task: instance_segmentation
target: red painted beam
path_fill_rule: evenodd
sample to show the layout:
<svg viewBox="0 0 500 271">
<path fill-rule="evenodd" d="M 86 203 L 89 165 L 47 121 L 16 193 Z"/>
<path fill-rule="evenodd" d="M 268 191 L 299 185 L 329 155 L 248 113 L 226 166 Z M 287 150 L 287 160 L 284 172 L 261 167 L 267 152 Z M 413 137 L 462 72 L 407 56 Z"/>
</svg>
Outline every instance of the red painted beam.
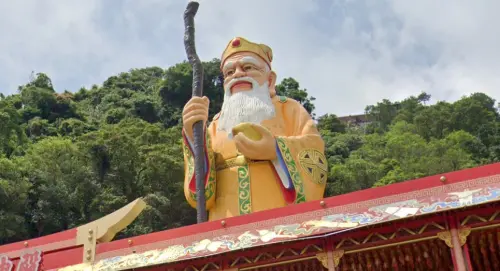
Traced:
<svg viewBox="0 0 500 271">
<path fill-rule="evenodd" d="M 78 247 L 66 248 L 62 250 L 54 251 L 49 252 L 42 255 L 42 261 L 40 270 L 47 270 L 56 269 L 68 266 L 70 266 L 82 263 L 82 259 L 84 254 L 83 245 Z"/>
<path fill-rule="evenodd" d="M 326 198 L 323 200 L 329 208 L 336 206 L 340 206 L 373 199 L 410 192 L 423 189 L 436 187 L 469 180 L 493 175 L 500 174 L 500 163 L 494 164 L 437 175 L 422 178 L 389 185 L 381 187 L 367 189 L 347 194 Z M 301 213 L 323 209 L 319 200 L 265 211 L 225 219 L 225 227 L 231 227 L 243 225 L 250 223 Z M 135 246 L 143 245 L 157 242 L 161 240 L 167 240 L 197 234 L 197 233 L 223 229 L 220 221 L 214 221 L 153 233 L 130 238 Z M 112 241 L 114 242 L 100 244 L 97 249 L 97 254 L 101 253 L 130 247 L 127 240 Z M 440 179 L 441 176 L 445 176 L 447 180 L 443 183 Z"/>
<path fill-rule="evenodd" d="M 7 254 L 11 258 L 18 258 L 20 254 L 23 250 L 29 249 L 33 249 L 37 248 L 43 251 L 52 250 L 57 250 L 70 247 L 75 246 L 76 242 L 76 229 L 72 229 L 65 231 L 41 237 L 0 246 L 0 254 Z"/>
</svg>

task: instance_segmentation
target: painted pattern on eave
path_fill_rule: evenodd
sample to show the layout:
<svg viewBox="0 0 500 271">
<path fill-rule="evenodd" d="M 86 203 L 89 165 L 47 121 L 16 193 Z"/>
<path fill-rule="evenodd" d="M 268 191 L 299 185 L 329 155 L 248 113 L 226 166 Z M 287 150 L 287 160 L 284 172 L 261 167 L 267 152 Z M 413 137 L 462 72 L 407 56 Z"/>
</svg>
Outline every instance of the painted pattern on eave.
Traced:
<svg viewBox="0 0 500 271">
<path fill-rule="evenodd" d="M 466 181 L 460 182 L 369 200 L 287 216 L 192 235 L 158 242 L 141 246 L 134 246 L 135 254 L 129 254 L 131 249 L 124 249 L 106 252 L 97 255 L 97 262 L 92 266 L 92 270 L 124 270 L 173 262 L 207 256 L 280 242 L 293 241 L 304 237 L 350 229 L 422 215 L 500 200 L 500 174 Z"/>
</svg>

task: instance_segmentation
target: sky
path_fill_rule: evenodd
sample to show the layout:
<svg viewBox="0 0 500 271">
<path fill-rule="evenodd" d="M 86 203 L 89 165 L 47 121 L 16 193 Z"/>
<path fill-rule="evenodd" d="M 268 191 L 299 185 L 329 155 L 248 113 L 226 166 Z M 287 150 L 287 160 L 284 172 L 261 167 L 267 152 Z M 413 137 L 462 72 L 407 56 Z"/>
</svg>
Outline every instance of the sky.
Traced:
<svg viewBox="0 0 500 271">
<path fill-rule="evenodd" d="M 220 56 L 227 43 L 235 36 L 241 36 L 253 41 L 270 45 L 274 54 L 273 69 L 278 73 L 278 80 L 292 76 L 315 98 L 316 114 L 333 113 L 340 116 L 362 113 L 366 105 L 375 104 L 383 99 L 400 100 L 424 91 L 431 95 L 434 102 L 440 100 L 453 101 L 475 92 L 482 92 L 500 100 L 500 0 L 461 0 L 447 1 L 425 0 L 414 1 L 404 0 L 201 0 L 196 20 L 196 44 L 200 58 L 207 61 Z M 0 0 L 0 92 L 4 94 L 16 93 L 18 86 L 27 83 L 32 71 L 46 73 L 51 77 L 56 91 L 76 91 L 80 88 L 100 84 L 109 77 L 131 69 L 153 66 L 167 68 L 186 59 L 183 42 L 183 14 L 187 0 L 64 0 L 18 0 L 14 1 Z"/>
</svg>

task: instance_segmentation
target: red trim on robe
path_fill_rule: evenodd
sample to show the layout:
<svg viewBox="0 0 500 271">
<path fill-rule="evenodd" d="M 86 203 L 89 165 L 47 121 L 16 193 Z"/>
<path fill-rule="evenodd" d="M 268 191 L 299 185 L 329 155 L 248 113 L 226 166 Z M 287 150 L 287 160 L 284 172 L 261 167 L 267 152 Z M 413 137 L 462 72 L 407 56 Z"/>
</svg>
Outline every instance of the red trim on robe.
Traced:
<svg viewBox="0 0 500 271">
<path fill-rule="evenodd" d="M 270 164 L 275 177 L 276 181 L 278 181 L 280 187 L 284 198 L 286 203 L 288 204 L 292 204 L 295 202 L 296 198 L 296 193 L 293 183 L 290 189 L 285 188 L 281 179 L 275 167 L 271 162 Z M 283 169 L 286 170 L 288 169 Z"/>
<path fill-rule="evenodd" d="M 205 153 L 204 151 L 205 157 L 205 162 L 207 166 L 207 171 L 205 174 L 205 187 L 207 187 L 208 182 L 210 174 L 210 161 L 208 158 L 208 151 L 206 141 L 206 135 L 205 133 L 204 142 L 204 147 Z M 196 193 L 196 176 L 193 170 L 193 175 L 191 179 L 190 181 L 189 179 L 189 188 L 192 193 Z M 182 133 L 184 142 L 188 148 L 194 159 L 194 154 L 193 150 L 192 150 L 186 135 L 184 131 L 184 129 L 182 129 Z"/>
</svg>

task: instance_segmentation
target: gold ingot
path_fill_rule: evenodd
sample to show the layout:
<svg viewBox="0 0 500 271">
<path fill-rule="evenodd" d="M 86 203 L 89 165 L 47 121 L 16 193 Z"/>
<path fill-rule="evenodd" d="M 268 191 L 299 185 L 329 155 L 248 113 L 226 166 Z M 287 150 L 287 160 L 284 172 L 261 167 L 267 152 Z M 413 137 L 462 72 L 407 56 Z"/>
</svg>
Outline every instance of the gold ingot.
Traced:
<svg viewBox="0 0 500 271">
<path fill-rule="evenodd" d="M 242 133 L 248 138 L 254 141 L 258 141 L 262 139 L 262 135 L 255 129 L 254 128 L 251 123 L 241 123 L 234 127 L 233 126 L 232 132 L 233 136 L 237 135 L 238 133 Z"/>
</svg>

